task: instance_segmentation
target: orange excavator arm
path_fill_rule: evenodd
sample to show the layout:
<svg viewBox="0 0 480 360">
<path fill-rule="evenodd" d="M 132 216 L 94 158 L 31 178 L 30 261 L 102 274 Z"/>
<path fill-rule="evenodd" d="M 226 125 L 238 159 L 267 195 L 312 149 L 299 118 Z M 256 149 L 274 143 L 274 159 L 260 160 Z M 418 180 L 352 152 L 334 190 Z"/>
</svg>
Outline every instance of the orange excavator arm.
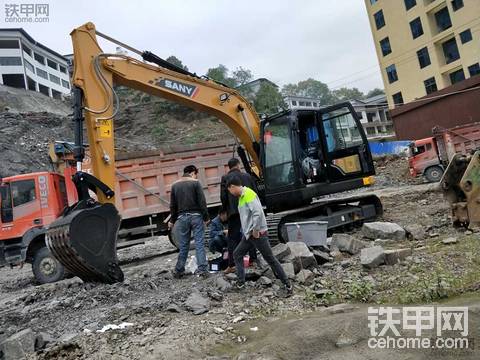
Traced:
<svg viewBox="0 0 480 360">
<path fill-rule="evenodd" d="M 131 57 L 123 55 L 104 53 L 97 42 L 97 35 L 110 38 L 96 31 L 94 24 L 90 22 L 73 30 L 71 34 L 74 54 L 74 68 L 72 80 L 74 87 L 81 89 L 83 94 L 83 107 L 94 176 L 113 190 L 115 179 L 114 139 L 114 119 L 118 109 L 118 99 L 112 85 L 122 85 L 135 89 L 185 105 L 196 110 L 202 111 L 217 117 L 229 127 L 245 148 L 256 168 L 257 174 L 261 168 L 256 147 L 259 141 L 260 133 L 259 127 L 260 119 L 250 104 L 235 90 L 205 78 L 196 77 L 194 74 L 182 73 L 156 65 L 151 65 Z M 114 196 L 108 197 L 98 192 L 99 203 L 114 202 Z"/>
</svg>

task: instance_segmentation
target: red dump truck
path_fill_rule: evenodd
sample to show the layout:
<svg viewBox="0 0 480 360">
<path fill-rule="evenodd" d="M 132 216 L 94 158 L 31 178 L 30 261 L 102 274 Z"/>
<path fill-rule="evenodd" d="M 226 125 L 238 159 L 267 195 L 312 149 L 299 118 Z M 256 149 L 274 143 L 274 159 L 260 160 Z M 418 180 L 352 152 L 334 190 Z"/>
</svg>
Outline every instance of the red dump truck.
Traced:
<svg viewBox="0 0 480 360">
<path fill-rule="evenodd" d="M 440 181 L 446 167 L 453 156 L 458 153 L 465 154 L 471 153 L 480 148 L 480 123 L 470 123 L 472 124 L 463 125 L 447 129 L 435 126 L 432 130 L 432 137 L 427 138 L 414 141 L 410 144 L 409 159 L 409 166 L 410 174 L 414 177 L 423 176 L 430 182 L 435 182 Z"/>
<path fill-rule="evenodd" d="M 220 178 L 226 172 L 228 160 L 232 157 L 232 145 L 224 142 L 214 142 L 188 146 L 170 146 L 158 151 L 117 154 L 116 162 L 117 182 L 115 187 L 116 205 L 122 216 L 122 221 L 117 248 L 130 246 L 143 242 L 139 239 L 152 235 L 166 235 L 169 212 L 169 195 L 172 183 L 180 177 L 186 165 L 195 164 L 199 169 L 199 178 L 202 183 L 211 215 L 215 213 L 219 205 Z M 49 252 L 45 244 L 45 231 L 47 226 L 59 216 L 65 206 L 76 202 L 76 193 L 70 175 L 76 171 L 68 143 L 57 142 L 51 146 L 50 155 L 55 171 L 18 175 L 2 179 L 0 187 L 0 203 L 1 207 L 0 226 L 0 266 L 16 266 L 31 263 L 36 280 L 41 283 L 53 282 L 63 277 L 64 273 L 63 267 Z M 87 158 L 83 170 L 88 171 L 90 166 Z"/>
</svg>

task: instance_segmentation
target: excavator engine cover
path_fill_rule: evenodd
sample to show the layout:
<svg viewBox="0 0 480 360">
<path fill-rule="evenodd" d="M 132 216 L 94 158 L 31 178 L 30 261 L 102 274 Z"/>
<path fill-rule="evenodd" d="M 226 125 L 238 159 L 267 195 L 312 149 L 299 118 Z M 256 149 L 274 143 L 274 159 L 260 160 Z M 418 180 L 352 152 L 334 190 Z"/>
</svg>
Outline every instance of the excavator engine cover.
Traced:
<svg viewBox="0 0 480 360">
<path fill-rule="evenodd" d="M 109 203 L 103 204 L 97 202 L 81 208 L 77 206 L 64 216 L 51 223 L 47 232 L 47 246 L 57 259 L 64 265 L 67 270 L 76 275 L 86 282 L 96 282 L 113 283 L 123 281 L 124 275 L 118 263 L 116 248 L 116 243 L 120 222 L 120 216 L 114 205 Z"/>
</svg>

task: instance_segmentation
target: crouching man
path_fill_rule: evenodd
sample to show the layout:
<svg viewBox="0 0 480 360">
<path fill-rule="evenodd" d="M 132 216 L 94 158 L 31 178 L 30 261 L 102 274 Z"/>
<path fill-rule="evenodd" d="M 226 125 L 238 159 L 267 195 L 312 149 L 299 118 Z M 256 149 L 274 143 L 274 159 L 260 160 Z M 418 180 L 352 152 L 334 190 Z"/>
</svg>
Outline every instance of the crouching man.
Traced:
<svg viewBox="0 0 480 360">
<path fill-rule="evenodd" d="M 212 253 L 218 252 L 223 254 L 224 250 L 228 246 L 227 241 L 228 230 L 226 229 L 227 217 L 227 212 L 224 208 L 220 208 L 218 214 L 211 222 L 209 228 L 209 233 L 210 237 L 209 244 L 209 248 Z"/>
<path fill-rule="evenodd" d="M 265 260 L 270 266 L 273 272 L 284 284 L 286 293 L 290 295 L 293 289 L 287 276 L 281 265 L 273 254 L 268 238 L 268 230 L 265 215 L 260 201 L 256 193 L 251 189 L 242 185 L 241 179 L 237 177 L 232 177 L 227 184 L 228 191 L 234 196 L 239 197 L 238 206 L 242 229 L 244 236 L 234 251 L 233 255 L 236 267 L 236 271 L 238 279 L 237 288 L 242 289 L 245 284 L 245 271 L 243 263 L 243 257 L 254 247 L 260 252 Z"/>
</svg>

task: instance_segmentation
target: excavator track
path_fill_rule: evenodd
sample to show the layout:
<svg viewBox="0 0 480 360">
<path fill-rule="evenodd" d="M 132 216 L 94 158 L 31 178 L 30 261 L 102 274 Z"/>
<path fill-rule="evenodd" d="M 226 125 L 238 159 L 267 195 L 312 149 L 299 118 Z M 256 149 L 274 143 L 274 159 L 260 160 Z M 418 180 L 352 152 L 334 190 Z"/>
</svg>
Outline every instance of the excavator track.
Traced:
<svg viewBox="0 0 480 360">
<path fill-rule="evenodd" d="M 74 210 L 54 222 L 50 225 L 46 235 L 46 243 L 53 255 L 64 265 L 66 269 L 86 282 L 96 282 L 113 283 L 123 281 L 124 275 L 118 263 L 116 251 L 116 242 L 120 219 L 118 212 L 112 204 L 96 204 L 90 207 Z"/>
</svg>

